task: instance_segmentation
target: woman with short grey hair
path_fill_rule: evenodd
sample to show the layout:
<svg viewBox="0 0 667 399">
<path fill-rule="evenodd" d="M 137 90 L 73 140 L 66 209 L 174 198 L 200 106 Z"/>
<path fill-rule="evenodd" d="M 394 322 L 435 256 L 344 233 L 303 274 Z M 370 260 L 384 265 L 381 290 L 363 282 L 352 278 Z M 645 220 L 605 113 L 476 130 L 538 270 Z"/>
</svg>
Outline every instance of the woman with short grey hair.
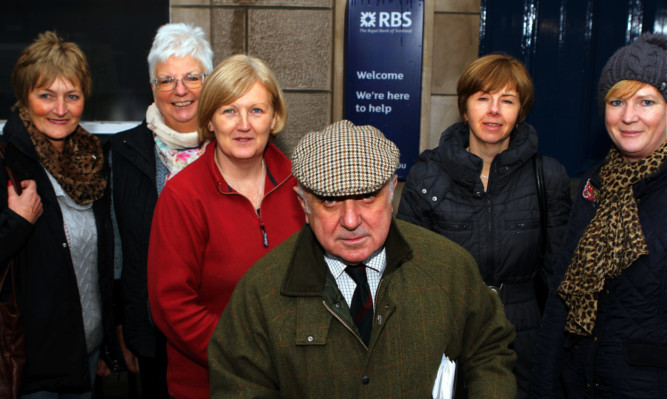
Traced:
<svg viewBox="0 0 667 399">
<path fill-rule="evenodd" d="M 148 243 L 154 207 L 165 183 L 202 154 L 205 142 L 198 140 L 196 110 L 203 83 L 213 67 L 213 52 L 202 28 L 182 23 L 171 23 L 159 27 L 148 56 L 150 83 L 154 101 L 146 110 L 146 118 L 138 127 L 116 134 L 112 139 L 112 179 L 115 219 L 117 228 L 116 243 L 116 263 L 122 262 L 120 293 L 123 315 L 120 335 L 127 348 L 124 352 L 126 363 L 131 372 L 140 372 L 143 396 L 153 398 L 167 398 L 167 359 L 165 338 L 154 326 L 148 305 L 146 273 Z"/>
</svg>

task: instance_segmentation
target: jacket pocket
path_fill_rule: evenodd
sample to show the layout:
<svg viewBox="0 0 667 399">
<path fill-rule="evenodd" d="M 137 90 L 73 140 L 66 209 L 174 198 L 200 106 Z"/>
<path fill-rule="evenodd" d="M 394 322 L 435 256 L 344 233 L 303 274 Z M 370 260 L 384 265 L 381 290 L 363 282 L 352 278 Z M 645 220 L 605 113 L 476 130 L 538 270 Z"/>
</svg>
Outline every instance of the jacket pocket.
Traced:
<svg viewBox="0 0 667 399">
<path fill-rule="evenodd" d="M 634 341 L 625 341 L 623 345 L 624 347 L 624 355 L 627 362 L 634 366 L 642 366 L 667 368 L 667 344 L 663 344 L 650 342 Z"/>
<path fill-rule="evenodd" d="M 540 225 L 539 221 L 522 220 L 524 221 L 505 221 L 507 230 L 519 233 L 521 231 L 526 230 L 539 229 Z"/>
<path fill-rule="evenodd" d="M 443 230 L 448 231 L 468 231 L 472 229 L 472 223 L 460 222 L 462 223 L 450 222 L 445 222 L 440 224 Z"/>
</svg>

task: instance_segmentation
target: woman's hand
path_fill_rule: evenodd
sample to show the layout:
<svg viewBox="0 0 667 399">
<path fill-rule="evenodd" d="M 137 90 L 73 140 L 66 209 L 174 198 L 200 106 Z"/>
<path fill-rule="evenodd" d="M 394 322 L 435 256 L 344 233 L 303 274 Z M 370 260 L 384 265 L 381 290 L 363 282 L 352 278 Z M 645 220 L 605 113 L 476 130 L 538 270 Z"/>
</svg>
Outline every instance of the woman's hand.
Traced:
<svg viewBox="0 0 667 399">
<path fill-rule="evenodd" d="M 139 373 L 139 367 L 138 360 L 129 349 L 125 346 L 122 330 L 122 325 L 117 325 L 117 334 L 119 342 L 124 358 L 127 367 L 130 372 L 135 373 Z"/>
<path fill-rule="evenodd" d="M 104 360 L 100 358 L 98 360 L 96 374 L 101 377 L 106 377 L 110 375 L 111 371 Z"/>
<path fill-rule="evenodd" d="M 34 180 L 25 180 L 21 182 L 22 194 L 18 195 L 10 180 L 8 183 L 8 207 L 17 214 L 25 219 L 33 225 L 41 215 L 43 211 L 41 199 L 36 190 L 36 184 Z"/>
</svg>

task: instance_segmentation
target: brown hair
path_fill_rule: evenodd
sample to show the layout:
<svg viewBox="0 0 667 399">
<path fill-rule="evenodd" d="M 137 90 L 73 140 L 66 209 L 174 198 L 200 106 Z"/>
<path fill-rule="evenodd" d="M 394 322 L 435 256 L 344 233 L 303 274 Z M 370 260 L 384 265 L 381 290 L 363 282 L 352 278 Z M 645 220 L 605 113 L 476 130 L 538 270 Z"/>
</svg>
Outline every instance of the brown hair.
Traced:
<svg viewBox="0 0 667 399">
<path fill-rule="evenodd" d="M 215 135 L 208 129 L 208 125 L 217 109 L 224 105 L 231 104 L 250 90 L 258 81 L 269 93 L 272 106 L 276 116 L 276 123 L 271 133 L 276 134 L 284 128 L 287 121 L 287 105 L 282 91 L 273 73 L 261 59 L 243 54 L 237 54 L 227 58 L 220 63 L 206 80 L 198 100 L 197 114 L 199 139 L 203 141 Z"/>
<path fill-rule="evenodd" d="M 457 84 L 458 106 L 461 118 L 467 113 L 467 99 L 479 91 L 488 92 L 499 90 L 509 86 L 515 89 L 518 93 L 521 107 L 519 113 L 517 123 L 522 122 L 527 116 L 533 104 L 534 98 L 534 88 L 529 74 L 524 65 L 514 57 L 500 54 L 491 54 L 477 59 L 467 66 L 460 77 Z"/>
<path fill-rule="evenodd" d="M 25 106 L 30 92 L 35 88 L 48 87 L 58 78 L 64 78 L 74 84 L 79 84 L 85 98 L 89 97 L 92 84 L 90 70 L 86 57 L 76 43 L 66 42 L 53 31 L 47 31 L 39 34 L 36 40 L 22 51 L 14 67 L 11 78 L 17 101 L 15 106 Z"/>
</svg>

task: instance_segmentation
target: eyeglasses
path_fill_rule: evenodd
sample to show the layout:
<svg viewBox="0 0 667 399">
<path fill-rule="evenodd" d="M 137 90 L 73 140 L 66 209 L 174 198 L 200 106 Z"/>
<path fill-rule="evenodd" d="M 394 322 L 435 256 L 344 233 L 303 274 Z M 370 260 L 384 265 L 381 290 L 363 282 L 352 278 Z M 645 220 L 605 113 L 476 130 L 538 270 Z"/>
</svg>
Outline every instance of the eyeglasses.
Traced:
<svg viewBox="0 0 667 399">
<path fill-rule="evenodd" d="M 164 92 L 175 90 L 179 81 L 181 81 L 185 87 L 189 89 L 193 89 L 200 88 L 208 74 L 187 74 L 185 77 L 177 79 L 171 76 L 161 76 L 153 80 L 158 90 Z"/>
</svg>

